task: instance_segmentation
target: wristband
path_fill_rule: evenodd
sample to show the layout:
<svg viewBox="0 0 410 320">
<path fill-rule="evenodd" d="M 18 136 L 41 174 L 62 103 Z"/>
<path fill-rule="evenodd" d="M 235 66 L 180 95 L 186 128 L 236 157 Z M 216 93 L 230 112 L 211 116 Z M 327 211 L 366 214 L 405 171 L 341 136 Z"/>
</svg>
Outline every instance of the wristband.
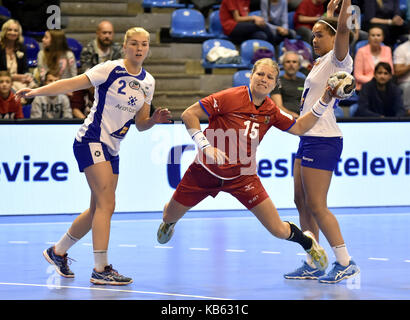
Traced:
<svg viewBox="0 0 410 320">
<path fill-rule="evenodd" d="M 201 130 L 198 130 L 194 132 L 191 137 L 198 147 L 201 150 L 205 149 L 205 148 L 210 146 L 210 144 L 209 142 Z"/>
<path fill-rule="evenodd" d="M 317 117 L 321 117 L 326 110 L 328 105 L 324 103 L 319 99 L 313 106 L 311 110 L 314 116 L 315 115 Z"/>
</svg>

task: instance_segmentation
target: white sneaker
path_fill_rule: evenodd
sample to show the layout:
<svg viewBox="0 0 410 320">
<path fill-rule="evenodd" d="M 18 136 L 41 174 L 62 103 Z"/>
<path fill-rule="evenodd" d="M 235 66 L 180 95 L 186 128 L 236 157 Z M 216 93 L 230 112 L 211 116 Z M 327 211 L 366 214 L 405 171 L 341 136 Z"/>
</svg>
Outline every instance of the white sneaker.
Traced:
<svg viewBox="0 0 410 320">
<path fill-rule="evenodd" d="M 328 257 L 326 252 L 323 247 L 321 247 L 315 239 L 313 233 L 309 231 L 305 231 L 303 234 L 312 239 L 312 247 L 305 251 L 312 257 L 312 261 L 319 270 L 326 270 L 326 269 L 328 265 Z"/>
<path fill-rule="evenodd" d="M 159 227 L 157 233 L 157 240 L 160 244 L 164 244 L 166 243 L 170 240 L 173 235 L 176 222 L 172 223 L 168 223 L 162 222 Z"/>
</svg>

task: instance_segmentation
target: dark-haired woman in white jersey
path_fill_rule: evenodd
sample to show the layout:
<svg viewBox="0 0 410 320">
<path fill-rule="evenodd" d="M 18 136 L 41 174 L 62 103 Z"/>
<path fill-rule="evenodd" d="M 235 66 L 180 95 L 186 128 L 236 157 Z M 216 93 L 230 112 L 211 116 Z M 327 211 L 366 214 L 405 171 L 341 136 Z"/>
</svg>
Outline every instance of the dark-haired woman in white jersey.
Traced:
<svg viewBox="0 0 410 320">
<path fill-rule="evenodd" d="M 336 257 L 336 261 L 328 274 L 315 267 L 309 256 L 302 266 L 294 271 L 283 276 L 288 279 L 316 279 L 324 283 L 335 283 L 359 273 L 359 269 L 348 253 L 337 219 L 327 207 L 327 195 L 330 185 L 332 176 L 341 154 L 343 146 L 342 133 L 337 124 L 333 109 L 337 102 L 334 98 L 324 113 L 313 128 L 304 134 L 301 138 L 294 165 L 294 181 L 295 201 L 299 214 L 301 230 L 311 230 L 318 240 L 320 230 L 326 237 Z M 313 36 L 313 49 L 319 57 L 316 61 L 305 82 L 301 103 L 301 116 L 309 111 L 320 96 L 326 86 L 329 75 L 339 71 L 352 72 L 353 60 L 349 54 L 349 18 L 348 9 L 351 4 L 351 0 L 331 0 L 329 4 L 333 10 L 341 3 L 341 7 L 337 25 L 331 20 L 324 19 L 316 22 L 312 30 Z"/>
</svg>

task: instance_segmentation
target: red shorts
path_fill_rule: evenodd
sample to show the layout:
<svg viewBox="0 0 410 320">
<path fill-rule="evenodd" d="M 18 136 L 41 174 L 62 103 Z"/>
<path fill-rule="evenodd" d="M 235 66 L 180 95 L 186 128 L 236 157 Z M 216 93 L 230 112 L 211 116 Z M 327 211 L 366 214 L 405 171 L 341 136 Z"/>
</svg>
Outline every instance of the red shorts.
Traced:
<svg viewBox="0 0 410 320">
<path fill-rule="evenodd" d="M 190 165 L 176 189 L 173 195 L 173 199 L 185 206 L 192 207 L 196 205 L 205 198 L 210 195 L 214 198 L 221 191 L 229 193 L 236 198 L 249 210 L 256 206 L 269 197 L 260 180 L 257 175 L 246 175 L 230 180 L 223 180 L 214 176 L 199 164 L 194 163 Z"/>
</svg>

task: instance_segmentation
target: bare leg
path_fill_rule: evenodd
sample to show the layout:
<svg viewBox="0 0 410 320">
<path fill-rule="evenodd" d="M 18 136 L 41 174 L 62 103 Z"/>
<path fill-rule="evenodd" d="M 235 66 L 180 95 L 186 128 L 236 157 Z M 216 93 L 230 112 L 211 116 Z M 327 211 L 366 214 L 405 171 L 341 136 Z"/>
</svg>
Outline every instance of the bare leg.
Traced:
<svg viewBox="0 0 410 320">
<path fill-rule="evenodd" d="M 92 193 L 91 210 L 95 204 L 95 210 L 84 211 L 84 216 L 79 219 L 78 223 L 74 224 L 73 228 L 73 232 L 76 232 L 76 227 L 80 226 L 83 228 L 78 228 L 79 233 L 83 233 L 89 228 L 90 218 L 92 219 L 91 228 L 92 226 L 93 250 L 107 250 L 108 246 L 110 231 L 110 226 L 111 218 L 115 208 L 115 191 L 118 180 L 118 174 L 113 174 L 111 164 L 110 162 L 106 161 L 87 167 L 84 171 Z"/>
<path fill-rule="evenodd" d="M 279 216 L 278 212 L 271 199 L 267 198 L 258 205 L 251 209 L 251 211 L 265 227 L 272 235 L 281 239 L 285 239 L 289 238 L 290 234 L 290 227 L 289 223 L 282 221 Z"/>
<path fill-rule="evenodd" d="M 166 205 L 165 203 L 163 214 L 163 221 L 166 223 L 175 223 L 192 207 L 188 207 L 184 206 L 172 198 L 171 199 Z"/>
<path fill-rule="evenodd" d="M 337 219 L 327 207 L 327 196 L 333 172 L 331 171 L 317 169 L 301 166 L 301 174 L 304 192 L 305 192 L 305 203 L 308 209 L 314 217 L 321 230 L 332 247 L 344 244 L 344 242 Z"/>
<path fill-rule="evenodd" d="M 310 211 L 306 204 L 306 197 L 302 181 L 301 170 L 301 159 L 295 159 L 294 168 L 294 201 L 298 210 L 299 214 L 299 218 L 300 226 L 302 231 L 310 230 L 314 235 L 317 241 L 319 239 L 319 228 L 317 223 L 314 217 Z"/>
</svg>

